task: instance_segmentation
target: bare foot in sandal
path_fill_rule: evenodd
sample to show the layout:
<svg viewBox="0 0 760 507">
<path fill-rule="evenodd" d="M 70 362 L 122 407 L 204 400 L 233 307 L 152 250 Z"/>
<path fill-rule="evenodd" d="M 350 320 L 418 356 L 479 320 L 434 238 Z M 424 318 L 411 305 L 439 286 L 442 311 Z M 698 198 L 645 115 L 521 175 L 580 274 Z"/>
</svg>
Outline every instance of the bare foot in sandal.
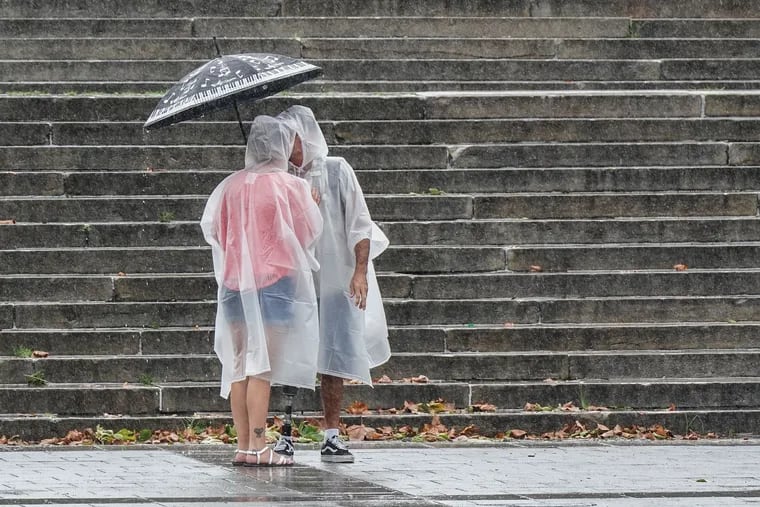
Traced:
<svg viewBox="0 0 760 507">
<path fill-rule="evenodd" d="M 245 466 L 252 467 L 258 466 L 263 467 L 288 466 L 292 466 L 294 463 L 293 459 L 276 453 L 268 447 L 265 447 L 257 451 L 253 450 L 247 451 Z"/>
<path fill-rule="evenodd" d="M 246 464 L 246 458 L 249 452 L 248 450 L 238 449 L 235 452 L 235 453 L 231 462 L 233 466 L 241 466 Z"/>
</svg>

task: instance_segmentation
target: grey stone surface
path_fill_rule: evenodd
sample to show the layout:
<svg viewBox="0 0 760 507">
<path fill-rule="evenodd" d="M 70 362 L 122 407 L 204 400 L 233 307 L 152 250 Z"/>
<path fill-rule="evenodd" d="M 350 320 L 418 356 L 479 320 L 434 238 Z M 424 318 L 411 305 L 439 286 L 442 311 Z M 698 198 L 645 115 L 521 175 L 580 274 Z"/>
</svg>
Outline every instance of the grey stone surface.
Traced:
<svg viewBox="0 0 760 507">
<path fill-rule="evenodd" d="M 623 297 L 636 296 L 645 297 L 653 295 L 664 296 L 711 296 L 744 294 L 748 285 L 760 284 L 760 272 L 755 270 L 738 272 L 679 272 L 671 268 L 671 272 L 645 273 L 596 272 L 588 273 L 526 273 L 431 275 L 413 277 L 411 290 L 417 299 L 480 299 L 485 297 L 494 298 L 528 298 Z"/>
<path fill-rule="evenodd" d="M 43 387 L 29 387 L 25 385 L 5 385 L 0 388 L 0 403 L 5 407 L 11 407 L 19 413 L 45 413 L 61 415 L 97 415 L 105 413 L 120 413 L 127 412 L 136 416 L 156 413 L 160 404 L 160 393 L 158 388 L 145 386 L 138 383 L 127 386 L 120 384 L 116 386 L 102 386 L 85 383 L 65 386 L 57 385 L 50 385 Z"/>
<path fill-rule="evenodd" d="M 658 38 L 662 37 L 685 38 L 756 38 L 760 32 L 760 22 L 756 19 L 634 19 L 631 23 L 631 32 L 639 37 L 649 37 Z"/>
<path fill-rule="evenodd" d="M 566 168 L 560 167 L 530 168 L 452 169 L 438 171 L 420 170 L 398 171 L 369 170 L 357 171 L 357 177 L 367 193 L 422 191 L 433 188 L 448 192 L 491 192 L 495 189 L 512 192 L 556 192 L 655 191 L 756 190 L 760 176 L 760 168 L 751 166 L 739 167 L 714 166 L 690 167 L 614 167 L 589 167 Z M 115 179 L 97 178 L 105 184 L 116 185 Z"/>
<path fill-rule="evenodd" d="M 689 378 L 655 382 L 650 380 L 632 381 L 621 380 L 615 381 L 595 380 L 571 381 L 495 383 L 472 385 L 472 396 L 474 400 L 485 400 L 501 408 L 520 409 L 528 403 L 537 403 L 545 407 L 557 407 L 569 402 L 580 408 L 593 406 L 614 409 L 633 406 L 646 409 L 664 409 L 673 405 L 680 410 L 707 407 L 727 409 L 752 408 L 760 386 L 755 379 L 701 379 Z"/>
<path fill-rule="evenodd" d="M 476 196 L 473 203 L 474 210 L 473 217 L 480 219 L 517 218 L 601 218 L 659 216 L 756 216 L 758 207 L 757 195 L 752 193 L 740 194 L 717 193 L 713 194 L 697 194 L 692 192 L 680 194 L 675 193 L 645 194 L 582 194 L 558 196 L 552 195 L 493 194 L 486 196 Z"/>
<path fill-rule="evenodd" d="M 512 145 L 500 144 L 486 144 L 451 148 L 452 167 L 460 168 L 526 167 L 571 166 L 587 167 L 592 166 L 684 165 L 714 165 L 727 163 L 729 146 L 727 143 L 607 143 L 559 144 L 524 143 Z M 744 165 L 753 165 L 751 160 L 744 156 Z M 749 143 L 743 150 L 751 150 L 753 145 Z"/>
<path fill-rule="evenodd" d="M 622 18 L 566 18 L 562 19 L 506 17 L 504 12 L 496 13 L 497 17 L 443 16 L 429 17 L 424 14 L 413 18 L 393 17 L 386 11 L 378 17 L 365 17 L 357 16 L 348 18 L 337 16 L 326 17 L 322 14 L 315 18 L 301 17 L 272 17 L 224 19 L 216 18 L 196 18 L 193 22 L 194 33 L 201 38 L 224 32 L 228 36 L 242 37 L 257 34 L 268 34 L 272 37 L 353 37 L 359 32 L 365 37 L 441 37 L 443 33 L 448 37 L 470 37 L 474 33 L 495 37 L 502 37 L 506 34 L 511 38 L 530 37 L 572 37 L 582 33 L 589 37 L 624 37 L 629 31 L 629 20 Z"/>
<path fill-rule="evenodd" d="M 543 272 L 606 269 L 614 270 L 633 269 L 673 269 L 678 264 L 684 264 L 687 268 L 710 269 L 755 268 L 759 244 L 701 244 L 645 245 L 613 246 L 609 245 L 600 246 L 560 245 L 548 247 L 513 247 L 507 250 L 507 268 L 514 271 L 529 271 L 531 266 L 540 266 Z"/>
<path fill-rule="evenodd" d="M 575 324 L 530 326 L 513 325 L 455 326 L 444 330 L 443 343 L 430 351 L 445 352 L 499 352 L 540 350 L 549 351 L 657 350 L 729 349 L 746 348 L 756 348 L 760 340 L 757 334 L 758 324 L 754 322 L 742 323 L 694 323 L 683 322 L 675 324 L 649 323 L 638 323 L 634 325 L 618 324 Z M 415 328 L 405 329 L 405 336 L 412 336 Z M 412 348 L 409 352 L 418 352 Z"/>
<path fill-rule="evenodd" d="M 517 442 L 487 446 L 476 444 L 374 446 L 356 449 L 357 462 L 351 466 L 322 464 L 314 448 L 298 448 L 296 466 L 290 469 L 234 469 L 227 464 L 233 448 L 225 446 L 167 448 L 62 450 L 36 448 L 5 452 L 0 457 L 7 467 L 21 472 L 35 470 L 35 480 L 20 472 L 8 477 L 3 499 L 21 505 L 45 504 L 99 507 L 110 505 L 185 507 L 201 503 L 213 507 L 225 505 L 273 505 L 346 506 L 365 505 L 535 506 L 606 505 L 623 507 L 654 501 L 664 506 L 756 505 L 758 479 L 751 471 L 759 456 L 756 443 L 731 440 L 711 443 L 617 443 L 543 443 Z M 180 474 L 194 477 L 192 483 L 165 481 L 165 476 Z M 92 475 L 93 468 L 104 473 Z"/>
<path fill-rule="evenodd" d="M 221 374 L 220 364 L 214 355 L 175 354 L 159 356 L 51 356 L 43 360 L 15 358 L 6 358 L 3 363 L 7 370 L 2 372 L 2 382 L 10 384 L 26 383 L 25 375 L 42 369 L 46 381 L 53 383 L 130 383 L 139 384 L 142 378 L 149 378 L 156 382 L 199 382 L 219 379 Z"/>
<path fill-rule="evenodd" d="M 416 245 L 421 243 L 433 245 L 455 245 L 464 243 L 472 245 L 539 244 L 586 243 L 590 244 L 613 243 L 631 244 L 635 243 L 710 242 L 743 242 L 760 240 L 760 221 L 754 218 L 729 218 L 633 219 L 617 220 L 542 220 L 528 221 L 506 220 L 495 221 L 491 220 L 463 222 L 385 222 L 381 226 L 393 243 L 399 245 Z"/>
<path fill-rule="evenodd" d="M 137 273 L 162 273 L 171 272 L 208 273 L 213 270 L 210 247 L 196 247 L 126 248 L 77 248 L 57 249 L 51 248 L 12 250 L 0 250 L 0 274 L 103 274 L 117 276 L 121 272 L 128 276 Z"/>
</svg>

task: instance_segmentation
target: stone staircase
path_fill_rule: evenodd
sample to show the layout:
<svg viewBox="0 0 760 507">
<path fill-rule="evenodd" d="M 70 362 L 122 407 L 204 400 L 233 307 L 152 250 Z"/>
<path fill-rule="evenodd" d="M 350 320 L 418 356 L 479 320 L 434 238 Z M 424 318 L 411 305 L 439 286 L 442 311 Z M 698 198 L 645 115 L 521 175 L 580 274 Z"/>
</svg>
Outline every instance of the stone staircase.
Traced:
<svg viewBox="0 0 760 507">
<path fill-rule="evenodd" d="M 441 416 L 445 425 L 476 425 L 487 435 L 516 427 L 540 433 L 579 419 L 614 424 L 663 424 L 677 432 L 760 433 L 760 221 L 757 208 L 760 189 L 760 14 L 753 2 L 556 0 L 384 2 L 272 0 L 259 2 L 69 0 L 40 5 L 22 0 L 0 0 L 0 220 L 16 220 L 0 227 L 0 434 L 38 439 L 97 424 L 116 429 L 183 427 L 190 420 L 229 421 L 226 402 L 218 397 L 219 366 L 212 350 L 216 287 L 198 221 L 209 192 L 229 172 L 240 167 L 244 152 L 237 124 L 228 112 L 147 133 L 141 127 L 165 88 L 214 54 L 211 36 L 217 36 L 224 52 L 275 52 L 304 58 L 324 67 L 324 78 L 240 109 L 244 118 L 275 113 L 297 102 L 313 108 L 334 154 L 346 157 L 356 169 L 373 214 L 393 244 L 377 263 L 391 331 L 393 358 L 375 371 L 396 381 L 369 387 L 348 384 L 345 402 L 365 401 L 373 411 L 442 398 L 462 411 Z M 430 414 L 373 414 L 345 418 L 377 426 L 429 423 Z M 315 393 L 301 392 L 295 405 L 306 417 L 320 408 Z M 527 402 L 554 407 L 572 400 L 579 411 L 524 412 Z M 479 401 L 497 405 L 497 412 L 470 413 L 466 409 Z M 48 351 L 47 359 L 23 358 L 23 349 Z M 26 384 L 34 374 L 49 382 L 43 387 Z M 425 374 L 429 384 L 401 382 Z M 276 391 L 272 409 L 281 410 L 284 401 Z"/>
</svg>

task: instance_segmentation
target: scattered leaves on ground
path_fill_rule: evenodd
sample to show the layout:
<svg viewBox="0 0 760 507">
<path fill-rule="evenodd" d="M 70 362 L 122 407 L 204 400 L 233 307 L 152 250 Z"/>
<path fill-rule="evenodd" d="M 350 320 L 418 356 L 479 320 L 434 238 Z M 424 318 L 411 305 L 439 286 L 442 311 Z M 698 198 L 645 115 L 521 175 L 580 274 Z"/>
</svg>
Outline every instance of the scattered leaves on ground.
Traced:
<svg viewBox="0 0 760 507">
<path fill-rule="evenodd" d="M 48 351 L 34 350 L 32 353 L 32 357 L 37 358 L 47 358 L 49 355 Z"/>
</svg>

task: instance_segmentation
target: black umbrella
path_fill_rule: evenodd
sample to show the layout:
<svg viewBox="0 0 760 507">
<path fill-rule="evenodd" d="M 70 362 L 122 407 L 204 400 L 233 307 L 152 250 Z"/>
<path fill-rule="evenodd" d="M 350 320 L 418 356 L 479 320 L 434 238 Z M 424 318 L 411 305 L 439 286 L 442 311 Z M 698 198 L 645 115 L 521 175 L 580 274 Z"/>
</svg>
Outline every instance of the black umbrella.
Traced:
<svg viewBox="0 0 760 507">
<path fill-rule="evenodd" d="M 199 118 L 211 111 L 230 106 L 234 107 L 245 143 L 247 136 L 237 109 L 238 102 L 266 97 L 318 76 L 322 73 L 322 69 L 312 64 L 283 55 L 263 53 L 246 53 L 248 54 L 221 55 L 192 71 L 169 89 L 153 111 L 144 126 L 146 130 L 167 126 L 187 120 Z"/>
</svg>

